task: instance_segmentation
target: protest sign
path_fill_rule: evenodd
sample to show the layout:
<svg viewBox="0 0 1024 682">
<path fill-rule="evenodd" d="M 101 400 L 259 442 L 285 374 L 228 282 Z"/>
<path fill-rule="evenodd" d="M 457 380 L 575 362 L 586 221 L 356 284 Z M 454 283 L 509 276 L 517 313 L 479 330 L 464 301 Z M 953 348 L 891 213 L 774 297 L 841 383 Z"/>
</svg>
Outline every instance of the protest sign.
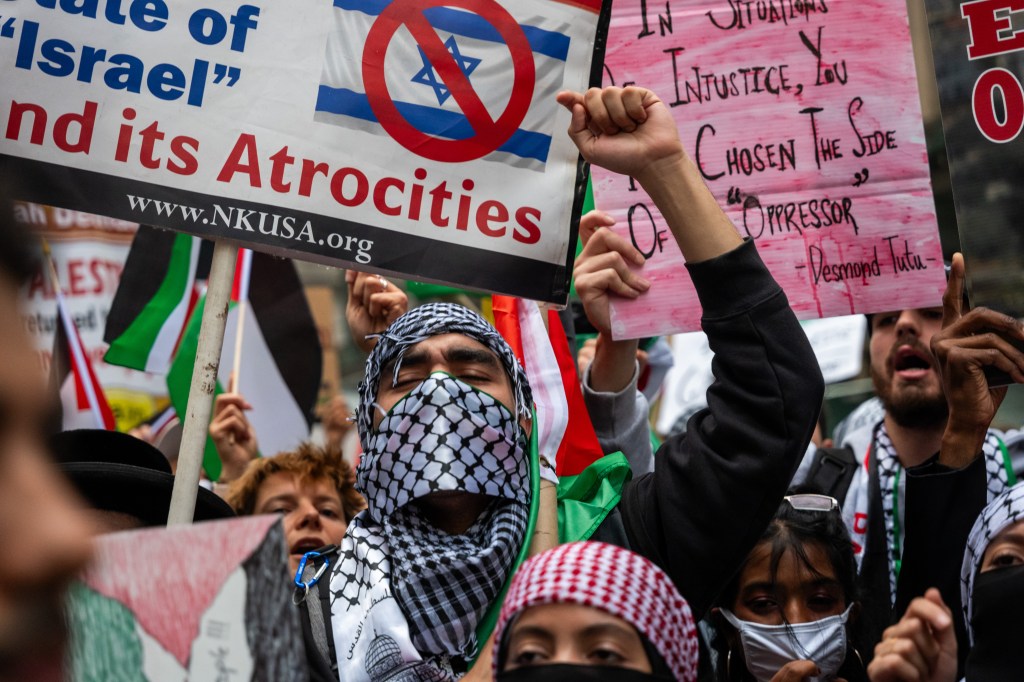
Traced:
<svg viewBox="0 0 1024 682">
<path fill-rule="evenodd" d="M 7 168 L 20 197 L 184 231 L 209 238 L 235 241 L 274 254 L 558 302 L 566 300 L 578 206 L 578 151 L 565 134 L 570 115 L 553 101 L 560 88 L 585 89 L 590 82 L 602 0 L 362 0 L 202 3 L 197 0 L 23 0 L 0 3 L 0 169 Z"/>
<path fill-rule="evenodd" d="M 706 392 L 713 382 L 712 363 L 714 355 L 709 346 L 707 337 L 702 331 L 672 335 L 671 345 L 674 362 L 666 377 L 656 424 L 657 432 L 667 434 L 684 419 L 707 406 Z M 864 316 L 854 315 L 823 319 L 807 320 L 801 323 L 814 352 L 826 384 L 833 384 L 853 378 L 861 373 L 867 327 Z"/>
<path fill-rule="evenodd" d="M 14 207 L 16 219 L 49 243 L 53 261 L 69 312 L 79 332 L 86 352 L 113 411 L 120 429 L 127 430 L 152 415 L 167 399 L 167 390 L 161 377 L 107 364 L 102 360 L 106 345 L 103 340 L 104 326 L 137 225 L 130 222 L 36 204 L 19 202 Z M 22 305 L 25 328 L 30 333 L 39 352 L 42 372 L 48 374 L 57 321 L 56 292 L 44 266 L 24 288 Z"/>
<path fill-rule="evenodd" d="M 659 4 L 642 0 L 618 0 L 614 3 L 604 75 L 606 84 L 645 86 L 655 91 L 670 108 L 677 121 L 686 150 L 742 236 L 754 239 L 761 255 L 802 319 L 939 304 L 944 284 L 941 250 L 938 237 L 905 6 L 885 0 L 838 2 L 831 0 L 670 0 Z M 667 225 L 653 203 L 632 180 L 594 168 L 595 205 L 613 214 L 618 224 L 613 228 L 631 240 L 648 259 L 643 275 L 653 282 L 652 290 L 635 301 L 616 302 L 612 311 L 613 336 L 620 339 L 699 329 L 700 308 Z"/>
<path fill-rule="evenodd" d="M 1024 213 L 1017 191 L 1024 179 L 1019 160 L 1024 150 L 1024 87 L 1021 82 L 1024 77 L 1024 13 L 1018 2 L 983 0 L 960 3 L 954 0 L 927 0 L 926 4 L 956 214 L 972 304 L 989 306 L 1019 317 L 1024 317 L 1024 272 L 1020 266 L 1024 244 L 1020 229 Z"/>
<path fill-rule="evenodd" d="M 68 619 L 72 644 L 69 680 L 243 680 L 280 681 L 309 679 L 298 611 L 291 601 L 292 588 L 280 518 L 273 516 L 258 516 L 173 528 L 156 528 L 110 534 L 97 539 L 95 560 L 69 592 Z"/>
</svg>

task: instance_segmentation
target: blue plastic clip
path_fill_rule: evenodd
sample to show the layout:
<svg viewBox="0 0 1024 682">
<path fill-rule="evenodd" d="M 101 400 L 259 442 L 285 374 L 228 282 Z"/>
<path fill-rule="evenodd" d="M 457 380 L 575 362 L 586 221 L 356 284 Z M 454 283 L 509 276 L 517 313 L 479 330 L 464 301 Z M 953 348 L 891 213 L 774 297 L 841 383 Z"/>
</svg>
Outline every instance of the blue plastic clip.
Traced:
<svg viewBox="0 0 1024 682">
<path fill-rule="evenodd" d="M 297 588 L 301 588 L 308 591 L 308 589 L 317 583 L 329 566 L 329 560 L 325 555 L 323 564 L 317 571 L 311 579 L 307 582 L 302 582 L 302 575 L 309 559 L 322 556 L 321 552 L 311 551 L 304 554 L 301 560 L 296 573 L 294 581 Z"/>
</svg>

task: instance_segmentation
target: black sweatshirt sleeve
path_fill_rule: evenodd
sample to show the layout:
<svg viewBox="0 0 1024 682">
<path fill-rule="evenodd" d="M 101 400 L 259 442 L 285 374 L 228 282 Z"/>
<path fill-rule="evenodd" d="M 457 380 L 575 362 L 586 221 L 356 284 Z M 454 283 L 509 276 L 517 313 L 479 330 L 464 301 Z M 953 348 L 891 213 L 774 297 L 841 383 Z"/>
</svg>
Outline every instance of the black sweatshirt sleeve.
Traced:
<svg viewBox="0 0 1024 682">
<path fill-rule="evenodd" d="M 760 259 L 751 240 L 731 251 L 711 260 L 687 266 L 703 307 L 702 324 L 715 355 L 712 366 L 715 381 L 708 391 L 708 407 L 691 417 L 686 433 L 667 440 L 655 456 L 655 472 L 635 479 L 625 490 L 621 506 L 626 531 L 633 549 L 657 562 L 670 575 L 699 618 L 706 611 L 749 553 L 778 507 L 810 439 L 822 401 L 824 384 L 815 356 L 785 296 Z"/>
</svg>

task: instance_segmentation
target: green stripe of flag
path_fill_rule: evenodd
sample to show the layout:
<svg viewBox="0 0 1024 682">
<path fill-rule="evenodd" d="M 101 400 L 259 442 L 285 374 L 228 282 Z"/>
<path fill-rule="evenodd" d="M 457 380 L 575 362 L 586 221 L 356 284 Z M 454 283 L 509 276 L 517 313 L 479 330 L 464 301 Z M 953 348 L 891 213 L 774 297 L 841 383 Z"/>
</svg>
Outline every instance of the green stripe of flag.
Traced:
<svg viewBox="0 0 1024 682">
<path fill-rule="evenodd" d="M 188 399 L 198 344 L 198 340 L 205 303 L 205 296 L 196 305 L 166 378 L 170 398 L 175 410 L 183 423 L 186 418 Z M 221 473 L 221 460 L 212 439 L 207 435 L 202 467 L 211 481 L 218 481 Z M 215 388 L 214 399 L 225 391 L 218 380 Z M 229 307 L 237 305 L 232 302 Z"/>
<path fill-rule="evenodd" d="M 192 282 L 193 260 L 193 236 L 178 233 L 172 246 L 164 278 L 154 296 L 146 302 L 142 310 L 122 334 L 112 341 L 104 359 L 108 363 L 144 371 L 154 369 L 150 363 L 154 350 L 163 350 L 169 356 L 180 330 L 173 325 L 166 329 L 168 320 L 179 306 L 187 304 Z"/>
</svg>

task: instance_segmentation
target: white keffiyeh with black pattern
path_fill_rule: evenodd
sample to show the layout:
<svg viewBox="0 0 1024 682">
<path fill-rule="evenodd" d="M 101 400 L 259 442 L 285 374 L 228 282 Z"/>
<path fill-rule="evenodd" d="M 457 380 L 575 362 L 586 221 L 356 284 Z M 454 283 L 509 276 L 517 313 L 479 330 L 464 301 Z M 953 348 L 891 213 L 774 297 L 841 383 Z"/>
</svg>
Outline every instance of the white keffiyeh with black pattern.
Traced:
<svg viewBox="0 0 1024 682">
<path fill-rule="evenodd" d="M 529 387 L 514 356 L 490 325 L 469 310 L 447 304 L 420 307 L 396 321 L 382 336 L 368 363 L 367 376 L 360 388 L 360 434 L 364 448 L 356 481 L 369 506 L 351 521 L 331 576 L 331 619 L 341 680 L 456 680 L 479 650 L 476 628 L 509 577 L 526 536 L 531 492 L 526 438 L 517 416 L 494 398 L 442 372 L 431 375 L 394 406 L 376 429 L 372 429 L 373 404 L 379 387 L 381 368 L 394 359 L 397 367 L 405 350 L 431 335 L 454 332 L 467 334 L 495 351 L 509 375 L 518 406 L 530 400 Z M 494 500 L 465 533 L 451 536 L 433 526 L 414 502 L 438 491 L 458 491 L 490 496 Z"/>
<path fill-rule="evenodd" d="M 876 458 L 886 537 L 890 594 L 891 601 L 895 604 L 896 586 L 898 575 L 897 565 L 901 557 L 901 549 L 904 544 L 903 529 L 896 519 L 904 517 L 906 481 L 903 475 L 903 469 L 883 421 L 879 421 L 872 430 L 871 450 Z M 870 486 L 866 461 L 855 473 L 843 505 L 843 517 L 856 547 L 855 555 L 859 570 L 869 525 Z M 985 463 L 988 501 L 992 500 L 1009 486 L 1007 470 L 999 439 L 994 431 L 989 430 L 982 446 L 982 456 Z M 859 443 L 849 435 L 843 445 L 856 447 Z"/>
<path fill-rule="evenodd" d="M 961 596 L 963 612 L 971 644 L 974 645 L 974 634 L 972 626 L 972 598 L 975 582 L 981 567 L 985 552 L 993 538 L 1010 526 L 1024 520 L 1024 484 L 1018 484 L 1006 490 L 991 500 L 979 515 L 968 537 L 961 572 Z"/>
</svg>

